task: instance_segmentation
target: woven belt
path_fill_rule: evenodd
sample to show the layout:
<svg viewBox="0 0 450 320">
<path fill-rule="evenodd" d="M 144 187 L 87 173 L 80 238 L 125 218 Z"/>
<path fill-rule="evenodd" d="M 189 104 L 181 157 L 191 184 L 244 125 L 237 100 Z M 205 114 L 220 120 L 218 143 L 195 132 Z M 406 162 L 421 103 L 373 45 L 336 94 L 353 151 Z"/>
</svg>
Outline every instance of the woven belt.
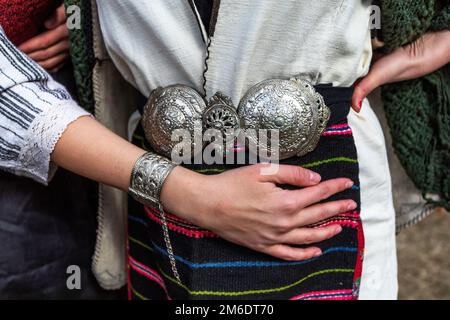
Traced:
<svg viewBox="0 0 450 320">
<path fill-rule="evenodd" d="M 324 101 L 322 95 L 318 93 L 310 82 L 295 77 L 289 80 L 277 79 L 266 80 L 249 89 L 240 102 L 238 108 L 234 106 L 230 98 L 219 92 L 214 95 L 208 103 L 194 88 L 183 85 L 176 85 L 155 89 L 151 94 L 145 107 L 142 121 L 146 137 L 154 150 L 158 153 L 167 157 L 171 157 L 172 152 L 176 146 L 180 147 L 180 141 L 174 141 L 171 134 L 176 130 L 182 129 L 190 134 L 189 145 L 185 147 L 191 150 L 193 155 L 205 146 L 199 147 L 195 137 L 199 122 L 202 134 L 211 130 L 220 132 L 223 139 L 227 141 L 236 137 L 244 141 L 246 146 L 252 143 L 269 155 L 275 155 L 280 160 L 289 158 L 293 156 L 302 156 L 314 150 L 330 118 L 330 111 Z M 260 130 L 267 132 L 277 132 L 278 136 L 277 153 L 266 143 L 260 143 Z"/>
</svg>

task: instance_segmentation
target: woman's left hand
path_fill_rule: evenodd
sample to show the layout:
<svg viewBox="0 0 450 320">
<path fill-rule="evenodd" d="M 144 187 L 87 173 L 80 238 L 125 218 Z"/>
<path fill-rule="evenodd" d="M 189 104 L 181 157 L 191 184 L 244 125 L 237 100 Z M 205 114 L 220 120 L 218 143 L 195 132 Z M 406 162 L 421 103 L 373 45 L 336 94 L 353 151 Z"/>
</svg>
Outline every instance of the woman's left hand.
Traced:
<svg viewBox="0 0 450 320">
<path fill-rule="evenodd" d="M 69 50 L 70 46 L 69 39 L 69 32 L 66 23 L 66 14 L 64 5 L 61 5 L 45 23 L 46 31 L 39 35 L 32 38 L 19 46 L 20 51 L 21 50 L 45 69 L 50 72 L 53 73 L 57 72 L 66 62 L 69 57 Z"/>
<path fill-rule="evenodd" d="M 418 78 L 424 76 L 437 70 L 450 62 L 450 30 L 442 30 L 444 31 L 432 32 L 427 33 L 413 43 L 399 48 L 389 54 L 379 57 L 372 66 L 367 76 L 363 78 L 356 84 L 352 102 L 353 109 L 358 112 L 361 110 L 362 102 L 373 90 L 385 84 Z"/>
</svg>

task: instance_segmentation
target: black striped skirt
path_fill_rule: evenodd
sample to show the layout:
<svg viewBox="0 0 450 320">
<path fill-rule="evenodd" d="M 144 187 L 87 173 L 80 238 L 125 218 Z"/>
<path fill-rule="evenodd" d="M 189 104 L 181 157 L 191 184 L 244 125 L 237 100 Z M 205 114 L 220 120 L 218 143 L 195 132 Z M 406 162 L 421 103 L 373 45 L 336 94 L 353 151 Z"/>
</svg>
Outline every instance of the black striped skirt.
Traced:
<svg viewBox="0 0 450 320">
<path fill-rule="evenodd" d="M 347 121 L 353 89 L 322 85 L 315 88 L 324 96 L 325 102 L 331 109 L 331 119 L 316 149 L 303 157 L 295 157 L 279 162 L 283 164 L 298 165 L 320 173 L 323 181 L 331 179 L 344 177 L 352 179 L 355 183 L 354 187 L 325 200 L 329 201 L 352 199 L 358 203 L 356 211 L 344 213 L 319 223 L 314 227 L 338 224 L 343 227 L 343 231 L 338 235 L 317 245 L 323 252 L 322 256 L 305 261 L 287 262 L 225 241 L 209 230 L 205 230 L 173 215 L 166 213 L 171 240 L 182 283 L 178 282 L 173 275 L 163 236 L 161 217 L 157 211 L 145 207 L 133 200 L 129 199 L 128 234 L 129 299 L 273 299 L 298 300 L 303 299 L 350 300 L 358 298 L 362 266 L 364 239 L 360 213 L 359 172 L 356 149 L 351 129 Z M 238 167 L 234 165 L 189 165 L 188 168 L 203 174 L 213 175 Z M 134 143 L 146 149 L 151 150 L 144 138 L 143 130 L 140 126 L 134 134 Z"/>
</svg>

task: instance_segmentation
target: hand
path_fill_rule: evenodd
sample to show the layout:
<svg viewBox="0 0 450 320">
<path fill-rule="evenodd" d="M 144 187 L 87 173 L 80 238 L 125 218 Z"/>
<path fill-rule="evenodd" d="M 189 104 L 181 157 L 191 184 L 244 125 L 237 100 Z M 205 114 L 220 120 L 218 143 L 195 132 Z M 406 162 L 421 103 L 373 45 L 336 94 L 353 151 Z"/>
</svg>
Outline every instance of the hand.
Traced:
<svg viewBox="0 0 450 320">
<path fill-rule="evenodd" d="M 359 112 L 361 108 L 363 100 L 376 88 L 385 84 L 418 78 L 433 72 L 450 62 L 450 30 L 443 30 L 445 31 L 431 32 L 426 34 L 413 43 L 397 49 L 390 54 L 379 57 L 372 66 L 368 75 L 355 85 L 355 89 L 352 101 L 352 105 L 355 111 Z"/>
<path fill-rule="evenodd" d="M 285 260 L 304 260 L 322 254 L 318 247 L 299 248 L 295 245 L 316 243 L 330 238 L 341 232 L 341 227 L 336 225 L 319 228 L 308 228 L 307 226 L 345 212 L 356 209 L 356 203 L 351 200 L 345 200 L 323 203 L 319 202 L 351 187 L 353 183 L 348 179 L 338 179 L 320 182 L 321 177 L 311 171 L 295 166 L 278 165 L 278 170 L 270 170 L 272 174 L 268 175 L 267 165 L 259 164 L 228 171 L 218 175 L 210 176 L 202 175 L 178 166 L 169 174 L 162 188 L 161 200 L 167 211 L 206 229 L 213 231 L 226 240 Z M 57 143 L 52 154 L 52 161 L 68 170 L 93 180 L 119 188 L 124 191 L 128 190 L 132 171 L 137 159 L 146 152 L 114 134 L 91 117 L 82 117 L 69 125 Z M 281 183 L 305 188 L 298 190 L 285 190 L 280 188 Z M 98 139 L 92 140 L 92 135 Z"/>
<path fill-rule="evenodd" d="M 44 32 L 20 45 L 19 48 L 21 50 L 45 69 L 50 72 L 53 73 L 57 72 L 65 63 L 69 56 L 69 50 L 70 46 L 69 41 L 69 32 L 66 25 L 66 17 L 64 5 L 61 5 L 49 19 L 44 24 L 48 31 Z"/>
<path fill-rule="evenodd" d="M 299 167 L 280 165 L 277 173 L 272 175 L 261 175 L 261 170 L 268 165 L 259 164 L 228 171 L 219 175 L 209 176 L 200 175 L 180 167 L 175 168 L 168 177 L 162 189 L 161 200 L 167 210 L 193 223 L 216 233 L 226 240 L 281 259 L 293 261 L 305 260 L 322 254 L 318 247 L 299 248 L 295 245 L 318 243 L 341 233 L 342 229 L 338 224 L 320 228 L 311 228 L 305 227 L 339 214 L 353 210 L 358 206 L 351 200 L 336 201 L 317 204 L 333 195 L 352 187 L 353 183 L 350 179 L 336 179 L 320 183 L 320 175 Z M 281 184 L 287 184 L 306 188 L 299 190 L 285 190 L 277 186 Z"/>
</svg>

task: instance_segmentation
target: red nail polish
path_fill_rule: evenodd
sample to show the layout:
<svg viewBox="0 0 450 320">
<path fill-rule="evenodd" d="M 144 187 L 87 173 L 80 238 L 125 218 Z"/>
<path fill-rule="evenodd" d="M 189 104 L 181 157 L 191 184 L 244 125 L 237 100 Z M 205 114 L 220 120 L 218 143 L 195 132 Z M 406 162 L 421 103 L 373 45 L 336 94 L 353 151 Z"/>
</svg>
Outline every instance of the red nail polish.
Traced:
<svg viewBox="0 0 450 320">
<path fill-rule="evenodd" d="M 362 107 L 362 101 L 360 101 L 358 105 L 360 110 Z"/>
</svg>

